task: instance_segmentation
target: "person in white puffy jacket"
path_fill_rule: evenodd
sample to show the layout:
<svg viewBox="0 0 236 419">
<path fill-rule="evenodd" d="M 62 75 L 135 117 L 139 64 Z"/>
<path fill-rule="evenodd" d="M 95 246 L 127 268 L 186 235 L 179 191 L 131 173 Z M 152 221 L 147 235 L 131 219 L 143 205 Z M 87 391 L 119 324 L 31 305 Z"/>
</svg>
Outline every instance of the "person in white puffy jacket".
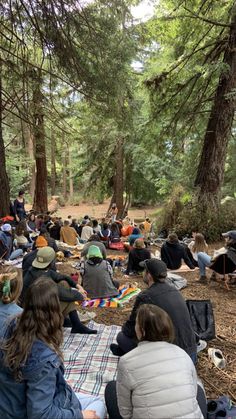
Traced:
<svg viewBox="0 0 236 419">
<path fill-rule="evenodd" d="M 137 337 L 139 341 L 138 347 L 124 355 L 119 359 L 117 381 L 108 382 L 105 393 L 105 398 L 110 419 L 167 419 L 171 418 L 192 419 L 201 419 L 206 417 L 206 404 L 205 393 L 198 380 L 195 368 L 191 359 L 183 349 L 171 343 L 174 339 L 174 329 L 173 324 L 168 314 L 156 305 L 148 304 L 142 304 L 138 311 L 135 328 Z"/>
</svg>

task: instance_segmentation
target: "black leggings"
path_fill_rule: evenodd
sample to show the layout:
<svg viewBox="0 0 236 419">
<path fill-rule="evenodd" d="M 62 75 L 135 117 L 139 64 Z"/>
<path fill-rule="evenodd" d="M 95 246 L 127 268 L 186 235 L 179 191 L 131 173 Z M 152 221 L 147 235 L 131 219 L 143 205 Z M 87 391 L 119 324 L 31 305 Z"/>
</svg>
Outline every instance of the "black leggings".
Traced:
<svg viewBox="0 0 236 419">
<path fill-rule="evenodd" d="M 122 417 L 120 414 L 117 401 L 116 385 L 116 381 L 110 381 L 107 385 L 105 391 L 105 401 L 107 409 L 109 415 L 109 419 L 122 419 Z M 204 418 L 205 419 L 207 418 L 207 403 L 204 392 L 201 386 L 199 385 L 198 384 L 197 401 L 198 403 Z"/>
</svg>

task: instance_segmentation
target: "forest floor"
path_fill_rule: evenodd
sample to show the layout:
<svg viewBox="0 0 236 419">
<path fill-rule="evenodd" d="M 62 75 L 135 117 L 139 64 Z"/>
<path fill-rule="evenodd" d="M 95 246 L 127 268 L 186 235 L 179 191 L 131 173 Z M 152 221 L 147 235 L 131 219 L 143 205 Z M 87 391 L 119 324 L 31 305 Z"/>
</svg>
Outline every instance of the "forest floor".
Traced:
<svg viewBox="0 0 236 419">
<path fill-rule="evenodd" d="M 208 285 L 199 284 L 197 281 L 199 275 L 198 271 L 181 272 L 182 276 L 188 280 L 188 287 L 181 291 L 185 299 L 195 299 L 199 300 L 210 299 L 212 303 L 214 312 L 216 328 L 216 338 L 208 343 L 208 347 L 212 347 L 221 349 L 225 357 L 227 364 L 226 368 L 223 370 L 218 369 L 208 360 L 207 349 L 199 353 L 197 366 L 198 374 L 204 383 L 208 398 L 216 398 L 226 393 L 230 398 L 236 402 L 236 328 L 235 324 L 236 292 L 236 285 L 232 286 L 229 292 L 222 283 L 216 283 L 212 282 Z M 94 311 L 97 315 L 95 321 L 99 323 L 122 325 L 128 317 L 131 311 L 134 301 L 132 300 L 122 307 L 117 309 L 111 308 L 88 308 L 88 310 Z M 57 265 L 60 271 L 69 274 L 75 272 L 69 262 L 62 265 Z M 145 286 L 140 276 L 133 276 L 128 280 L 130 283 L 137 282 L 140 288 L 144 290 Z M 119 269 L 116 273 L 116 278 L 120 280 L 121 284 L 127 283 L 127 279 L 121 273 Z M 108 251 L 108 254 L 116 254 L 121 256 L 122 252 Z M 218 244 L 214 248 L 219 248 L 222 244 Z M 211 275 L 209 270 L 208 276 Z"/>
<path fill-rule="evenodd" d="M 90 202 L 82 202 L 78 205 L 68 205 L 59 208 L 55 215 L 56 215 L 65 219 L 70 215 L 74 218 L 80 219 L 84 217 L 82 216 L 88 215 L 93 218 L 101 219 L 105 216 L 109 207 L 110 200 L 108 199 L 102 204 L 93 204 Z M 128 214 L 130 218 L 140 221 L 145 219 L 145 217 L 150 216 L 156 212 L 157 212 L 160 207 L 155 206 L 146 206 L 139 208 L 130 208 Z M 29 210 L 31 209 L 31 205 L 26 205 L 26 209 Z"/>
</svg>

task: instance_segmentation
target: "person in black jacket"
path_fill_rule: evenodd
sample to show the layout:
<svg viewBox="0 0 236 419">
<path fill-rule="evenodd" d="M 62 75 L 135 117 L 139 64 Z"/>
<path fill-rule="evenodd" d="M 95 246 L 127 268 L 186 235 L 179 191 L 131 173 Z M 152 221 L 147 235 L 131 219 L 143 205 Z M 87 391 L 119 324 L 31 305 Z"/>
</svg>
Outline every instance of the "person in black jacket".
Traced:
<svg viewBox="0 0 236 419">
<path fill-rule="evenodd" d="M 128 258 L 128 263 L 127 268 L 125 274 L 128 275 L 132 272 L 135 273 L 141 272 L 145 269 L 141 266 L 140 267 L 140 262 L 151 258 L 151 255 L 149 250 L 145 248 L 145 244 L 143 239 L 136 239 L 134 243 L 134 247 L 130 250 Z"/>
<path fill-rule="evenodd" d="M 114 355 L 121 356 L 135 348 L 137 345 L 137 339 L 135 329 L 136 316 L 138 307 L 142 304 L 153 304 L 158 306 L 168 313 L 174 325 L 175 331 L 175 339 L 174 343 L 187 352 L 195 364 L 197 359 L 197 350 L 195 333 L 192 327 L 190 316 L 187 306 L 180 292 L 166 282 L 167 270 L 165 263 L 157 259 L 153 258 L 142 262 L 145 269 L 144 272 L 144 281 L 149 287 L 143 291 L 137 296 L 133 309 L 129 318 L 123 326 L 121 331 L 117 336 L 117 341 L 118 345 L 114 344 L 110 344 L 110 348 Z"/>
<path fill-rule="evenodd" d="M 59 299 L 61 303 L 61 308 L 65 318 L 68 314 L 72 326 L 71 333 L 95 334 L 98 331 L 90 329 L 81 323 L 74 303 L 76 301 L 82 301 L 86 298 L 86 293 L 80 285 L 76 285 L 70 277 L 66 275 L 62 275 L 55 271 L 51 266 L 55 259 L 55 252 L 52 248 L 47 246 L 42 248 L 37 251 L 36 258 L 33 260 L 32 265 L 25 273 L 23 279 L 23 289 L 19 300 L 23 306 L 26 293 L 31 284 L 38 278 L 44 276 L 48 277 L 58 284 L 58 291 Z"/>
<path fill-rule="evenodd" d="M 168 235 L 168 237 L 165 243 L 162 245 L 161 250 L 161 257 L 162 261 L 166 264 L 168 269 L 173 270 L 179 269 L 181 267 L 182 261 L 183 260 L 190 269 L 195 269 L 195 267 L 188 256 L 185 246 L 179 243 L 178 236 L 174 233 Z"/>
</svg>

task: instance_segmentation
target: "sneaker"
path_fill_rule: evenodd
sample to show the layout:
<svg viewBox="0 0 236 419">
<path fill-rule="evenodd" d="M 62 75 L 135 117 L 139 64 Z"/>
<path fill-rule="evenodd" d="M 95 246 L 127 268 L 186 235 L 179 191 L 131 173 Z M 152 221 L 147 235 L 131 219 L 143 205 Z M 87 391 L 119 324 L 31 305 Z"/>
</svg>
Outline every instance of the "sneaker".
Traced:
<svg viewBox="0 0 236 419">
<path fill-rule="evenodd" d="M 96 313 L 92 312 L 88 312 L 82 313 L 83 312 L 78 312 L 79 318 L 82 323 L 84 323 L 94 319 L 96 317 Z"/>
<path fill-rule="evenodd" d="M 220 349 L 210 348 L 208 350 L 208 354 L 209 360 L 211 360 L 214 364 L 216 367 L 221 368 L 225 368 L 226 366 L 226 361 L 221 350 Z"/>
<path fill-rule="evenodd" d="M 207 346 L 207 342 L 205 340 L 201 340 L 201 338 L 197 344 L 197 353 L 204 350 Z"/>
</svg>

